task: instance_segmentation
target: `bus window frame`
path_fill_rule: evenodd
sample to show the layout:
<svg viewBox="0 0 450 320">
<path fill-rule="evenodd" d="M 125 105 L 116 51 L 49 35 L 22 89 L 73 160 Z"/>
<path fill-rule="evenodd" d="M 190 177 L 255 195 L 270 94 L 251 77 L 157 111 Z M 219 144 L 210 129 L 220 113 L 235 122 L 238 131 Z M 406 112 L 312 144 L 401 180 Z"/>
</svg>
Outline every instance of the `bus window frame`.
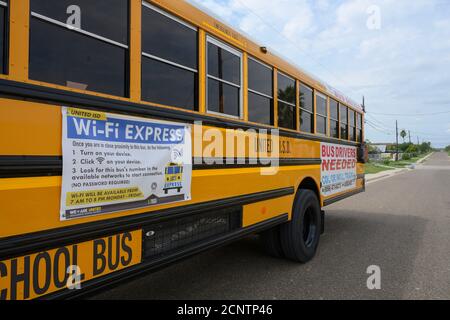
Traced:
<svg viewBox="0 0 450 320">
<path fill-rule="evenodd" d="M 124 89 L 124 95 L 118 95 L 111 93 L 107 93 L 90 89 L 82 89 L 76 88 L 66 85 L 41 80 L 33 79 L 28 75 L 27 82 L 43 84 L 47 86 L 53 86 L 65 88 L 65 90 L 79 90 L 83 92 L 89 92 L 98 95 L 103 95 L 113 97 L 117 97 L 121 99 L 130 99 L 130 83 L 131 61 L 130 56 L 131 42 L 130 35 L 128 38 L 128 44 L 124 44 L 119 42 L 88 31 L 81 28 L 74 28 L 68 24 L 46 16 L 33 11 L 30 9 L 28 13 L 30 19 L 28 32 L 31 34 L 31 19 L 34 18 L 46 22 L 50 24 L 91 38 L 120 48 L 126 51 L 127 58 L 124 65 L 126 71 L 123 85 Z M 127 26 L 129 35 L 131 32 L 131 19 L 129 17 L 128 26 Z M 131 15 L 131 0 L 128 3 L 129 16 Z M 30 44 L 31 40 L 28 40 L 28 49 L 31 53 Z M 28 69 L 30 69 L 30 57 L 28 57 Z"/>
<path fill-rule="evenodd" d="M 331 97 L 329 97 L 329 122 L 330 120 L 329 136 L 334 139 L 339 139 L 340 133 L 340 102 L 337 100 Z M 333 101 L 336 103 L 337 107 L 337 115 L 336 119 L 332 117 L 331 106 L 331 102 Z M 331 127 L 331 122 L 336 122 L 337 124 L 337 128 L 338 132 L 337 137 L 332 136 Z"/>
<path fill-rule="evenodd" d="M 358 139 L 358 143 L 362 143 L 364 139 L 363 135 L 364 133 L 364 114 L 360 112 L 357 112 L 357 115 L 359 115 L 361 121 L 358 123 L 357 121 L 357 130 L 358 130 L 360 134 L 359 135 L 360 139 Z M 358 126 L 359 124 L 359 128 Z"/>
<path fill-rule="evenodd" d="M 356 128 L 357 116 L 358 112 L 352 108 L 348 107 L 348 113 L 347 111 L 348 119 L 347 123 L 348 129 L 348 141 L 357 142 L 357 126 Z M 350 114 L 352 111 L 354 115 L 353 124 L 352 126 L 350 123 Z M 352 139 L 351 140 L 351 135 L 353 134 L 354 138 Z M 354 133 L 350 134 L 350 129 Z"/>
<path fill-rule="evenodd" d="M 205 105 L 206 113 L 209 114 L 228 118 L 240 120 L 244 120 L 243 92 L 244 87 L 243 82 L 244 79 L 243 74 L 243 62 L 244 52 L 241 51 L 216 38 L 210 34 L 207 34 L 205 43 L 206 49 L 205 53 L 206 71 L 205 83 L 206 97 Z M 208 44 L 210 43 L 236 56 L 240 59 L 240 86 L 233 83 L 216 77 L 209 74 L 208 51 Z M 236 116 L 224 113 L 209 110 L 209 79 L 211 79 L 219 82 L 239 89 L 239 116 Z"/>
<path fill-rule="evenodd" d="M 277 88 L 276 97 L 278 102 L 277 105 L 278 110 L 277 111 L 277 117 L 276 122 L 278 125 L 278 127 L 285 130 L 296 131 L 298 130 L 297 125 L 297 121 L 298 120 L 294 119 L 295 126 L 294 128 L 290 128 L 280 127 L 279 124 L 279 102 L 294 108 L 294 117 L 297 117 L 297 108 L 300 106 L 297 106 L 297 97 L 295 103 L 286 102 L 278 97 L 278 88 L 279 90 L 278 83 L 278 79 L 277 80 Z M 294 85 L 296 94 L 297 96 L 297 91 L 298 81 L 293 77 L 277 69 L 277 78 L 280 75 L 285 77 L 289 79 L 290 80 L 294 81 Z"/>
<path fill-rule="evenodd" d="M 328 96 L 324 94 L 319 91 L 315 90 L 315 94 L 314 99 L 315 97 L 316 110 L 315 115 L 316 129 L 316 133 L 317 135 L 326 137 L 330 136 L 330 128 L 328 128 L 328 121 L 330 120 L 330 116 L 329 114 L 327 115 L 320 114 L 317 110 L 317 97 L 319 97 L 325 99 L 326 105 L 326 110 L 328 114 L 328 108 L 329 100 Z M 320 117 L 325 119 L 325 121 L 326 133 L 322 133 L 317 131 L 317 117 Z"/>
<path fill-rule="evenodd" d="M 142 0 L 142 5 L 170 19 L 174 20 L 174 21 L 183 25 L 188 28 L 192 29 L 194 31 L 198 32 L 198 27 L 195 26 L 191 24 L 160 8 L 144 0 Z"/>
<path fill-rule="evenodd" d="M 3 75 L 9 75 L 9 50 L 10 28 L 9 26 L 10 22 L 10 5 L 9 0 L 4 0 L 6 1 L 0 1 L 0 6 L 4 8 L 5 10 L 4 32 L 4 34 L 2 35 L 4 43 L 3 54 L 3 66 L 4 72 L 0 74 Z"/>
<path fill-rule="evenodd" d="M 197 88 L 194 94 L 196 96 L 197 104 L 193 110 L 188 109 L 178 106 L 171 106 L 163 104 L 165 106 L 176 108 L 181 110 L 185 110 L 191 112 L 198 112 L 200 108 L 200 92 L 198 83 L 200 78 L 199 53 L 197 51 L 197 69 L 192 68 L 157 56 L 147 53 L 143 50 L 142 39 L 142 34 L 141 37 L 141 53 L 142 57 L 156 61 L 174 67 L 179 68 L 183 70 L 191 72 L 197 75 L 197 79 L 196 84 Z M 196 46 L 198 47 L 199 43 L 200 29 L 194 25 L 191 24 L 175 16 L 170 13 L 151 4 L 144 0 L 143 0 L 141 6 L 145 7 L 156 12 L 157 13 L 162 15 L 169 19 L 186 27 L 197 33 L 197 41 Z M 155 103 L 161 105 L 160 103 L 150 101 L 143 99 L 142 94 L 142 82 L 139 90 L 140 100 L 145 103 Z M 140 71 L 141 83 L 143 76 L 142 67 L 142 62 L 141 65 Z M 143 33 L 142 26 L 141 22 L 141 33 Z"/>
<path fill-rule="evenodd" d="M 249 80 L 249 69 L 247 72 L 247 90 L 248 92 L 262 97 L 270 100 L 271 102 L 271 107 L 272 119 L 270 119 L 271 124 L 270 122 L 269 126 L 274 126 L 275 121 L 274 116 L 275 115 L 274 110 L 274 101 L 275 99 L 273 90 L 274 78 L 273 80 L 274 69 L 273 67 L 267 64 L 252 56 L 248 55 L 246 60 L 251 60 L 256 63 L 257 63 L 271 71 L 271 75 L 272 81 L 271 85 L 272 89 L 272 96 L 262 93 L 256 90 L 250 89 Z M 249 104 L 247 99 L 247 113 L 249 113 L 248 108 L 249 110 Z M 256 123 L 260 124 L 258 122 L 254 122 L 252 123 Z M 249 120 L 248 122 L 253 122 Z M 268 124 L 264 124 L 262 125 L 266 125 Z"/>
<path fill-rule="evenodd" d="M 314 87 L 311 86 L 301 81 L 298 83 L 299 87 L 299 130 L 301 133 L 305 133 L 311 135 L 315 135 L 315 130 L 316 130 L 315 126 L 315 122 L 314 118 L 315 118 L 315 109 L 314 105 L 315 103 L 314 98 L 315 98 L 314 94 L 315 90 Z M 313 99 L 312 104 L 313 109 L 314 110 L 310 111 L 301 107 L 301 90 L 302 86 L 308 90 L 310 90 L 312 94 Z M 314 120 L 313 123 L 314 125 L 309 132 L 305 131 L 302 130 L 301 125 L 301 116 L 302 112 L 305 112 L 310 114 L 312 119 Z"/>
</svg>

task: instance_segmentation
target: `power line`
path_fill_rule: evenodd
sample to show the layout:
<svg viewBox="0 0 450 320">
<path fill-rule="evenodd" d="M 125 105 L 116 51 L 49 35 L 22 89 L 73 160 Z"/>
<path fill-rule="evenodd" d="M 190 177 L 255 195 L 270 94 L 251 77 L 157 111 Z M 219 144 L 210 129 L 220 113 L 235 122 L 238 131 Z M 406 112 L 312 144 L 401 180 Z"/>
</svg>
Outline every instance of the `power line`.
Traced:
<svg viewBox="0 0 450 320">
<path fill-rule="evenodd" d="M 260 20 L 267 26 L 274 31 L 283 38 L 296 48 L 298 51 L 306 55 L 318 65 L 322 67 L 322 68 L 345 86 L 351 91 L 355 94 L 360 94 L 358 93 L 352 89 L 350 87 L 344 80 L 329 69 L 319 61 L 317 60 L 311 55 L 307 52 L 300 48 L 300 46 L 295 42 L 286 36 L 279 30 L 254 11 L 244 3 L 240 0 L 235 0 L 238 2 L 244 7 L 252 14 L 258 18 Z"/>
<path fill-rule="evenodd" d="M 387 130 L 381 129 L 379 128 L 370 122 L 366 121 L 366 125 L 367 124 L 372 128 L 377 131 L 382 133 L 386 135 L 392 136 L 395 134 L 385 131 Z"/>
<path fill-rule="evenodd" d="M 370 118 L 366 116 L 366 120 L 371 121 L 373 125 L 374 124 L 375 124 L 379 127 L 385 130 L 392 131 L 392 129 L 387 125 L 376 119 L 375 117 L 371 116 Z"/>
<path fill-rule="evenodd" d="M 439 115 L 446 114 L 450 114 L 450 111 L 441 111 L 443 112 L 425 113 L 407 113 L 409 114 L 402 113 L 404 114 L 396 113 L 398 114 L 392 113 L 393 114 L 387 113 L 368 112 L 367 111 L 368 114 L 386 116 L 405 117 L 427 116 Z"/>
<path fill-rule="evenodd" d="M 412 133 L 418 135 L 427 136 L 431 138 L 435 137 L 436 138 L 449 138 L 450 140 L 450 134 L 448 135 L 441 135 L 434 133 L 424 132 L 412 130 L 408 130 Z M 366 120 L 372 120 L 372 124 L 376 124 L 377 126 L 378 127 L 387 130 L 391 130 L 389 127 L 380 121 L 372 115 L 370 115 L 370 118 L 366 116 Z"/>
</svg>

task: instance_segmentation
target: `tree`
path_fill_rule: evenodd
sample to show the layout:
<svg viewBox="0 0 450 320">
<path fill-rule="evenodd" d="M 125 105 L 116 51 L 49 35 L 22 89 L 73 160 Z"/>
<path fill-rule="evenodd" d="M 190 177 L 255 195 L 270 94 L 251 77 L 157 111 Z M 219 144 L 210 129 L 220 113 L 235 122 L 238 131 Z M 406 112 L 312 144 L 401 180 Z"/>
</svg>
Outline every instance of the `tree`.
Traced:
<svg viewBox="0 0 450 320">
<path fill-rule="evenodd" d="M 365 143 L 368 149 L 369 154 L 372 154 L 377 153 L 378 149 L 374 146 L 372 144 L 370 140 L 366 140 Z"/>
<path fill-rule="evenodd" d="M 421 153 L 426 153 L 431 151 L 432 150 L 431 146 L 431 142 L 423 142 L 420 146 L 419 144 L 419 149 Z"/>
<path fill-rule="evenodd" d="M 400 132 L 400 136 L 402 137 L 404 144 L 405 142 L 405 138 L 407 135 L 406 129 L 405 131 L 404 129 Z"/>
<path fill-rule="evenodd" d="M 417 146 L 413 144 L 410 144 L 406 150 L 405 151 L 406 153 L 411 154 L 417 154 L 418 152 L 419 151 Z"/>
</svg>

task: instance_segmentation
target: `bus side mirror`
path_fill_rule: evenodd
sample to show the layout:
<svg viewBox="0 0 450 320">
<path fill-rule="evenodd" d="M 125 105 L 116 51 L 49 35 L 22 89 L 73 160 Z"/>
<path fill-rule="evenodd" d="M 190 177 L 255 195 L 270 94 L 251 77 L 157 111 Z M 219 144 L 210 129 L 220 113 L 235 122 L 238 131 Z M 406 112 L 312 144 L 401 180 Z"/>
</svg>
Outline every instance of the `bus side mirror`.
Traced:
<svg viewBox="0 0 450 320">
<path fill-rule="evenodd" d="M 362 143 L 358 148 L 358 162 L 367 163 L 369 158 L 368 149 L 368 147 L 366 143 Z"/>
</svg>

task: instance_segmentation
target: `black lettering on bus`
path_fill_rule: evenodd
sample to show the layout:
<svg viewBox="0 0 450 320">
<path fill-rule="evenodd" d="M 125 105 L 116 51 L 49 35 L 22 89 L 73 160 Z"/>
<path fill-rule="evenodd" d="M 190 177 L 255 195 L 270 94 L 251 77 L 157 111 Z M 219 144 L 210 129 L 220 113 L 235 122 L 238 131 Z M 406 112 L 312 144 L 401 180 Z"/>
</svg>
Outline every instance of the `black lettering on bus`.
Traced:
<svg viewBox="0 0 450 320">
<path fill-rule="evenodd" d="M 123 235 L 121 242 L 121 246 L 123 251 L 127 254 L 127 258 L 124 256 L 121 257 L 121 263 L 123 266 L 127 266 L 131 263 L 132 259 L 132 248 L 128 246 L 126 241 L 132 241 L 132 235 L 128 232 L 124 234 Z"/>
<path fill-rule="evenodd" d="M 10 300 L 17 300 L 17 291 L 18 293 L 17 287 L 20 282 L 23 282 L 23 295 L 22 299 L 28 299 L 30 295 L 30 256 L 26 256 L 24 259 L 23 273 L 18 274 L 18 259 L 13 259 L 11 262 L 11 267 L 10 290 Z"/>
<path fill-rule="evenodd" d="M 108 266 L 110 270 L 114 270 L 118 267 L 120 260 L 120 235 L 117 235 L 113 237 L 108 237 Z M 114 245 L 113 241 L 115 237 L 115 245 Z M 115 255 L 114 253 L 115 250 Z"/>
<path fill-rule="evenodd" d="M 53 274 L 53 280 L 56 287 L 59 288 L 65 287 L 69 276 L 67 272 L 67 268 L 71 265 L 70 262 L 70 253 L 68 249 L 64 247 L 63 248 L 59 248 L 56 252 L 54 257 Z M 64 269 L 60 270 L 60 262 L 61 256 L 64 260 L 64 263 L 62 264 L 63 268 Z M 60 277 L 60 273 L 62 271 L 63 275 L 64 275 L 61 281 Z"/>
<path fill-rule="evenodd" d="M 101 274 L 105 271 L 106 265 L 106 259 L 104 255 L 106 250 L 106 244 L 104 240 L 102 239 L 97 239 L 99 240 L 94 240 L 93 245 L 94 246 L 93 251 L 93 260 L 94 264 L 93 271 L 93 275 L 96 276 Z"/>
<path fill-rule="evenodd" d="M 2 262 L 0 262 L 0 278 L 5 278 L 8 274 L 7 266 Z M 0 290 L 0 300 L 6 300 L 8 291 L 6 290 L 8 289 L 4 288 Z"/>
<path fill-rule="evenodd" d="M 72 248 L 72 256 L 73 254 L 72 261 L 72 265 L 77 266 L 78 266 L 78 245 L 73 245 Z M 80 281 L 83 281 L 85 278 L 85 274 L 83 273 L 82 272 L 79 276 Z"/>
<path fill-rule="evenodd" d="M 51 275 L 52 269 L 51 267 L 52 263 L 50 255 L 46 252 L 42 252 L 37 255 L 34 261 L 33 266 L 33 290 L 37 295 L 41 295 L 47 292 L 50 286 L 51 282 Z M 43 272 L 45 277 L 43 287 L 40 286 L 39 277 Z M 42 260 L 44 263 L 44 269 L 40 268 Z"/>
</svg>

